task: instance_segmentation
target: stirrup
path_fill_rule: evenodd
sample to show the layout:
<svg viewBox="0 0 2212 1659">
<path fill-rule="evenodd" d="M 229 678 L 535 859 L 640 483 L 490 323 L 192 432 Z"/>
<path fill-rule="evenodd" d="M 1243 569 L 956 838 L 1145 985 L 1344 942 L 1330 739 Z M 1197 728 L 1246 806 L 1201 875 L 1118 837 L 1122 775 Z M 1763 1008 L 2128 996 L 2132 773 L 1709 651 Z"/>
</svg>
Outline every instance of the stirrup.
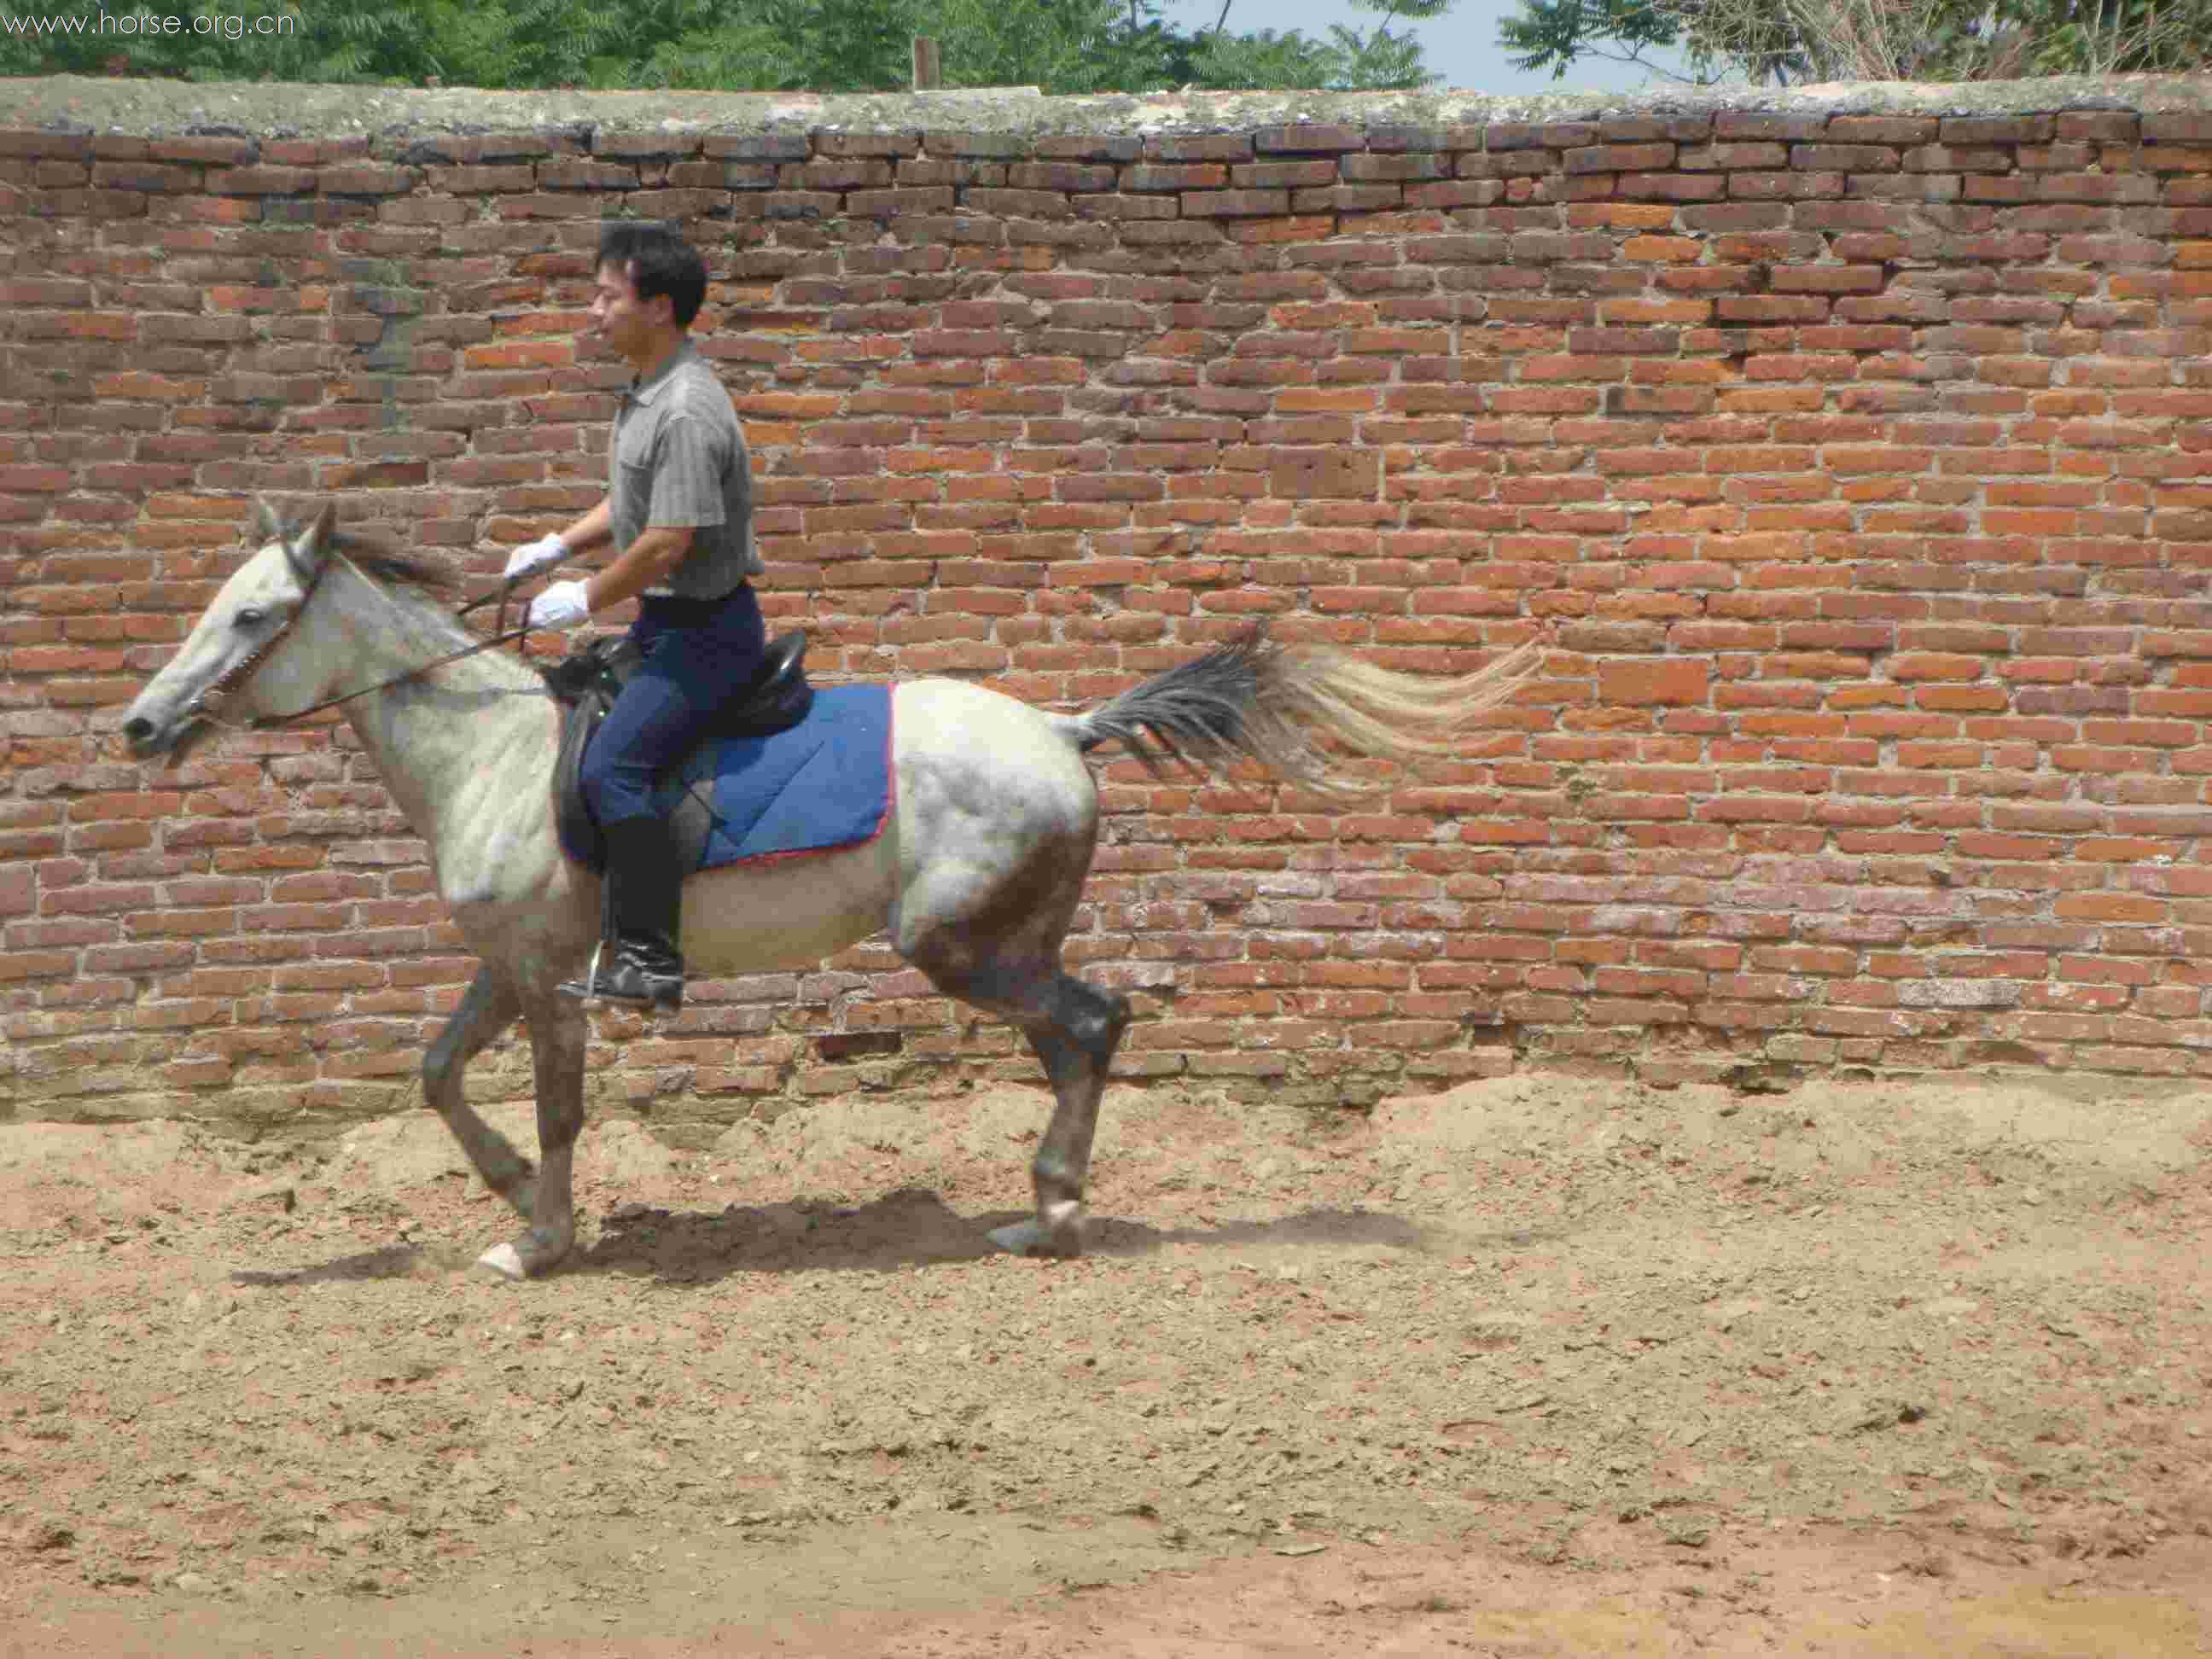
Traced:
<svg viewBox="0 0 2212 1659">
<path fill-rule="evenodd" d="M 607 941 L 604 934 L 594 948 L 582 980 L 562 981 L 556 988 L 561 994 L 586 1000 L 598 1000 L 600 965 Z"/>
<path fill-rule="evenodd" d="M 682 1011 L 684 981 L 683 974 L 654 971 L 630 960 L 621 961 L 603 974 L 601 965 L 607 941 L 603 938 L 594 951 L 583 979 L 562 982 L 557 988 L 562 994 L 586 1001 L 600 1001 L 673 1013 Z"/>
</svg>

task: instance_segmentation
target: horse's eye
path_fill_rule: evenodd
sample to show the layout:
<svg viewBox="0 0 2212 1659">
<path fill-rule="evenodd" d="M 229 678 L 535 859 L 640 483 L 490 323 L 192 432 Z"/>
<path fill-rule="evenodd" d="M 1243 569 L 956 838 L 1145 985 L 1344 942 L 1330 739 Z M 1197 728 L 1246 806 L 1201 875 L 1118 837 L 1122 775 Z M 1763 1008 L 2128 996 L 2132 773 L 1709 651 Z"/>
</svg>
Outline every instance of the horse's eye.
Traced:
<svg viewBox="0 0 2212 1659">
<path fill-rule="evenodd" d="M 265 612 L 258 609 L 250 607 L 240 610 L 235 619 L 235 625 L 240 628 L 249 628 L 259 624 L 264 619 Z"/>
</svg>

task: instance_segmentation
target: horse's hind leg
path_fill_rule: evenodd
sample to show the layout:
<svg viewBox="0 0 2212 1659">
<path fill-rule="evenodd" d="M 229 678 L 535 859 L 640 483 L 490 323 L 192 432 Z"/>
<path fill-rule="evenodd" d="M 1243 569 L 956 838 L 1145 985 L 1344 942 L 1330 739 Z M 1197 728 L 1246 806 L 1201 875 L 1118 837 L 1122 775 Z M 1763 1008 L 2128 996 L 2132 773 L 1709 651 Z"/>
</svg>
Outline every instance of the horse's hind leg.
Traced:
<svg viewBox="0 0 2212 1659">
<path fill-rule="evenodd" d="M 1082 1252 L 1083 1200 L 1103 1092 L 1131 1010 L 1127 998 L 1058 972 L 1045 998 L 1045 1017 L 1021 1023 L 1025 1035 L 1044 1066 L 1055 1096 L 1055 1107 L 1032 1167 L 1036 1209 L 1033 1219 L 994 1231 L 990 1237 L 1003 1248 L 1030 1255 L 1074 1256 Z"/>
<path fill-rule="evenodd" d="M 900 769 L 900 835 L 912 858 L 890 911 L 892 945 L 945 994 L 1006 1019 L 1023 1032 L 1043 1064 L 1056 1101 L 1033 1164 L 1036 1210 L 1030 1220 L 994 1234 L 994 1243 L 1030 1255 L 1074 1256 L 1083 1249 L 1083 1200 L 1103 1090 L 1131 1011 L 1125 996 L 1086 984 L 1061 971 L 1061 953 L 1096 848 L 1097 808 L 1095 784 L 1066 735 L 1032 710 L 963 687 L 901 688 L 906 731 Z"/>
<path fill-rule="evenodd" d="M 1059 970 L 1056 944 L 1050 957 L 1034 963 L 1000 958 L 976 963 L 932 960 L 926 950 L 915 954 L 915 962 L 945 994 L 1005 1018 L 1022 1030 L 1042 1063 L 1055 1096 L 1054 1109 L 1032 1165 L 1036 1212 L 1031 1219 L 994 1231 L 989 1237 L 1004 1249 L 1032 1255 L 1071 1257 L 1081 1255 L 1085 1189 L 1102 1096 L 1114 1055 L 1130 1017 L 1130 1003 L 1119 993 L 1099 989 Z"/>
<path fill-rule="evenodd" d="M 527 1218 L 532 1208 L 532 1167 L 503 1136 L 491 1127 L 465 1100 L 462 1077 L 470 1060 L 511 1025 L 522 1011 L 520 999 L 506 976 L 481 968 L 458 1006 L 425 1054 L 422 1072 L 426 1103 L 438 1113 L 488 1187 Z"/>
</svg>

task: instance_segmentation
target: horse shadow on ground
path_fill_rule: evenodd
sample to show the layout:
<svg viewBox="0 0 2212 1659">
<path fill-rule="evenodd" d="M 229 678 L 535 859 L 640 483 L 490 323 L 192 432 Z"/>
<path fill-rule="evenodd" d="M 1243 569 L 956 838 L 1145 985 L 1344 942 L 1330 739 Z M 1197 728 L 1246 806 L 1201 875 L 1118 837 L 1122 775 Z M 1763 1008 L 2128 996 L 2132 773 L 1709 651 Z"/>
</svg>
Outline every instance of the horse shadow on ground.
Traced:
<svg viewBox="0 0 2212 1659">
<path fill-rule="evenodd" d="M 877 1271 L 972 1261 L 1003 1253 L 988 1237 L 989 1230 L 1026 1218 L 1029 1212 L 1006 1210 L 967 1216 L 953 1210 L 933 1190 L 909 1186 L 854 1207 L 821 1199 L 702 1212 L 636 1204 L 619 1205 L 554 1274 L 606 1273 L 643 1278 L 666 1284 L 707 1284 L 745 1273 Z M 1381 1211 L 1316 1207 L 1279 1217 L 1163 1229 L 1120 1217 L 1092 1217 L 1086 1237 L 1087 1255 L 1133 1259 L 1176 1246 L 1285 1252 L 1382 1249 L 1429 1256 L 1525 1247 L 1553 1235 L 1543 1230 L 1518 1230 L 1477 1233 L 1428 1225 Z M 459 1243 L 430 1245 L 403 1242 L 294 1269 L 238 1271 L 230 1277 L 240 1286 L 275 1287 L 324 1282 L 441 1276 L 472 1267 L 476 1255 Z"/>
</svg>

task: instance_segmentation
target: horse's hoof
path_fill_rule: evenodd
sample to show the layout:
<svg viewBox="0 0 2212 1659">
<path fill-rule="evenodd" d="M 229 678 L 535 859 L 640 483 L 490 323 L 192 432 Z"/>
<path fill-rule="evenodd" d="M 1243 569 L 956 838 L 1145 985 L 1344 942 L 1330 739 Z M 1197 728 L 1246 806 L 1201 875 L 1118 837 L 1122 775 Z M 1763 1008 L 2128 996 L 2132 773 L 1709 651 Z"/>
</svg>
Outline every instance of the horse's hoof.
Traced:
<svg viewBox="0 0 2212 1659">
<path fill-rule="evenodd" d="M 1055 1227 L 1047 1227 L 1033 1218 L 988 1231 L 987 1237 L 998 1247 L 1011 1253 L 1025 1256 L 1053 1258 L 1076 1258 L 1082 1254 L 1079 1227 L 1072 1218 Z"/>
<path fill-rule="evenodd" d="M 522 1280 L 529 1276 L 520 1254 L 512 1243 L 503 1243 L 490 1248 L 478 1258 L 477 1266 L 492 1270 L 513 1280 Z"/>
<path fill-rule="evenodd" d="M 566 1258 L 574 1244 L 573 1233 L 533 1228 L 512 1241 L 492 1247 L 478 1258 L 478 1265 L 514 1280 L 534 1279 L 552 1270 Z"/>
</svg>

